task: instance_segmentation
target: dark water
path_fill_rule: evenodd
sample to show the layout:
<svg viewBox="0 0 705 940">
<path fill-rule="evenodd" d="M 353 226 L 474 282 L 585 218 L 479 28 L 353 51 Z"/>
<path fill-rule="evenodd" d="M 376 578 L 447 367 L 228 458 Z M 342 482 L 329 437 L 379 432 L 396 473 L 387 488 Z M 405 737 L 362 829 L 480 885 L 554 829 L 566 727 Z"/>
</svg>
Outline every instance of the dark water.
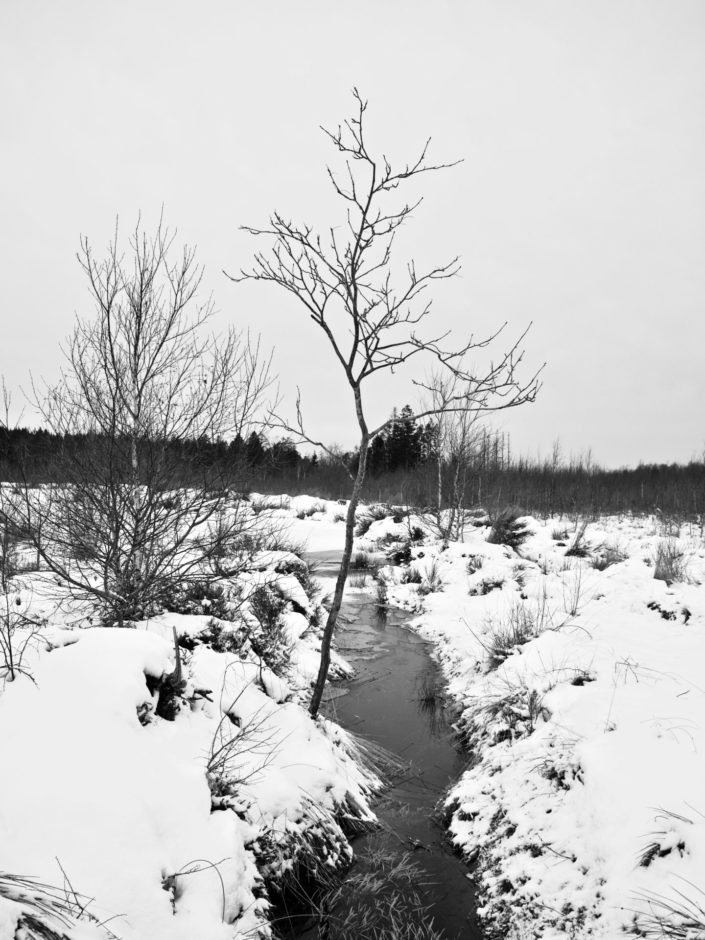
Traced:
<svg viewBox="0 0 705 940">
<path fill-rule="evenodd" d="M 348 729 L 395 753 L 405 765 L 375 807 L 382 830 L 358 837 L 354 843 L 357 870 L 382 853 L 398 857 L 409 856 L 416 870 L 415 887 L 424 904 L 423 920 L 433 918 L 433 925 L 446 940 L 481 940 L 474 913 L 474 892 L 468 869 L 450 848 L 439 818 L 438 804 L 449 786 L 458 779 L 467 763 L 467 756 L 458 752 L 450 725 L 451 717 L 438 694 L 443 688 L 439 669 L 429 656 L 429 645 L 403 626 L 405 613 L 392 611 L 381 617 L 371 592 L 348 594 L 342 612 L 346 621 L 337 628 L 337 649 L 356 669 L 355 679 L 333 685 L 323 711 Z M 333 590 L 334 558 L 330 554 L 310 557 L 318 563 L 317 577 Z"/>
</svg>

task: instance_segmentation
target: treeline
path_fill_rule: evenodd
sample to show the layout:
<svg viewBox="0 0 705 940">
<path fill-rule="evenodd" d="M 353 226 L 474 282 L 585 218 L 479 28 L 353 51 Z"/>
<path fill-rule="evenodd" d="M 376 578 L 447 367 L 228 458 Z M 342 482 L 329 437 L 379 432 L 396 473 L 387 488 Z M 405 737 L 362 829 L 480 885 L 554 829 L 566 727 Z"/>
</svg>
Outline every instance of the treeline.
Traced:
<svg viewBox="0 0 705 940">
<path fill-rule="evenodd" d="M 588 515 L 657 512 L 682 518 L 705 517 L 705 461 L 692 461 L 687 464 L 641 464 L 633 468 L 605 469 L 583 458 L 564 460 L 555 454 L 545 460 L 513 456 L 508 435 L 484 430 L 462 463 L 463 503 L 466 508 L 514 506 L 538 516 L 575 513 Z M 172 461 L 180 470 L 180 485 L 199 484 L 206 472 L 240 480 L 250 490 L 266 492 L 309 493 L 332 499 L 347 498 L 351 481 L 344 464 L 354 469 L 357 456 L 353 451 L 336 457 L 301 454 L 291 439 L 271 442 L 254 431 L 245 440 L 238 436 L 229 442 L 200 440 L 165 442 Z M 411 418 L 411 410 L 406 406 L 392 415 L 399 418 L 370 447 L 368 476 L 363 499 L 435 508 L 438 494 L 439 458 L 433 425 L 418 426 Z M 0 428 L 0 477 L 4 480 L 29 479 L 33 482 L 62 482 L 56 470 L 62 465 L 58 457 L 66 447 L 80 455 L 81 449 L 95 450 L 97 440 L 89 435 L 61 437 L 42 430 Z M 451 466 L 451 458 L 441 456 L 442 500 L 448 500 L 447 477 L 458 468 Z"/>
<path fill-rule="evenodd" d="M 272 485 L 283 479 L 306 480 L 317 473 L 319 458 L 317 454 L 302 455 L 291 438 L 269 442 L 264 435 L 253 430 L 245 439 L 238 434 L 230 441 L 205 439 L 167 440 L 160 445 L 170 465 L 180 469 L 183 483 L 198 482 L 204 469 L 224 472 L 237 468 L 244 478 L 254 476 L 258 482 Z M 27 478 L 34 482 L 62 482 L 62 459 L 68 452 L 79 461 L 82 454 L 92 455 L 104 444 L 99 434 L 61 435 L 42 429 L 0 427 L 0 479 L 11 481 Z M 393 411 L 394 424 L 375 439 L 369 454 L 369 471 L 374 477 L 402 470 L 409 471 L 428 458 L 433 451 L 434 430 L 432 425 L 419 425 L 413 420 L 411 408 L 406 404 L 399 412 Z M 354 453 L 341 455 L 353 468 L 358 456 Z M 145 442 L 144 449 L 152 454 L 156 451 L 154 442 Z"/>
</svg>

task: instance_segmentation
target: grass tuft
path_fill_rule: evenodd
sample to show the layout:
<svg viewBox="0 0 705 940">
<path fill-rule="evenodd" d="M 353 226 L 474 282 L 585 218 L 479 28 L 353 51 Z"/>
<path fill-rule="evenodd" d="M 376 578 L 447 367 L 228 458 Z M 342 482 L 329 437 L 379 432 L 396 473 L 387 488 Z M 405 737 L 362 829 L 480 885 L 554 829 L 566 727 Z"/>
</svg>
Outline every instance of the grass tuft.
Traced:
<svg viewBox="0 0 705 940">
<path fill-rule="evenodd" d="M 654 555 L 654 579 L 662 580 L 669 584 L 676 582 L 686 582 L 688 578 L 687 571 L 688 562 L 684 552 L 675 538 L 662 539 L 657 545 Z"/>
</svg>

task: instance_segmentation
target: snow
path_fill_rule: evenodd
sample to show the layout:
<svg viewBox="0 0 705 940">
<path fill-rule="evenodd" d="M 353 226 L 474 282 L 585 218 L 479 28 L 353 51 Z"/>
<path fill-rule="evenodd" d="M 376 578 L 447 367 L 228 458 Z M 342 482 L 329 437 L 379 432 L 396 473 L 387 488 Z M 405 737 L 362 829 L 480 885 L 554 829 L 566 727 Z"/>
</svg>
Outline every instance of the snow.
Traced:
<svg viewBox="0 0 705 940">
<path fill-rule="evenodd" d="M 428 544 L 413 550 L 412 570 L 436 565 L 443 589 L 421 596 L 417 585 L 406 583 L 402 569 L 383 570 L 389 602 L 421 611 L 411 625 L 434 644 L 452 695 L 462 708 L 459 726 L 473 753 L 472 764 L 447 796 L 451 838 L 476 867 L 481 913 L 491 937 L 593 937 L 613 940 L 647 912 L 656 894 L 677 900 L 678 890 L 699 902 L 705 883 L 705 688 L 701 665 L 705 660 L 705 568 L 702 537 L 697 528 L 684 527 L 675 542 L 688 559 L 688 581 L 668 584 L 653 577 L 657 544 L 666 536 L 657 519 L 601 519 L 588 527 L 584 540 L 596 556 L 605 544 L 620 545 L 627 558 L 601 571 L 591 567 L 590 558 L 565 557 L 576 525 L 563 545 L 551 537 L 557 521 L 526 520 L 532 533 L 518 553 L 486 541 L 487 528 L 470 529 L 464 543 Z M 520 619 L 532 627 L 524 642 L 510 642 L 500 631 Z"/>
<path fill-rule="evenodd" d="M 0 871 L 32 876 L 63 893 L 64 871 L 78 893 L 91 900 L 86 917 L 65 930 L 73 937 L 106 937 L 96 923 L 110 917 L 109 928 L 123 940 L 215 940 L 267 935 L 267 901 L 262 890 L 262 876 L 277 878 L 292 865 L 308 830 L 327 831 L 330 866 L 349 860 L 350 848 L 338 820 L 345 807 L 354 805 L 361 817 L 374 820 L 368 803 L 377 779 L 355 762 L 355 745 L 342 730 L 322 719 L 313 722 L 307 711 L 308 690 L 318 664 L 317 600 L 307 596 L 295 575 L 277 570 L 283 562 L 299 561 L 289 552 L 269 552 L 237 580 L 242 624 L 254 624 L 246 597 L 257 584 L 268 584 L 285 605 L 279 622 L 292 654 L 287 667 L 275 673 L 246 643 L 235 652 L 217 652 L 198 638 L 213 625 L 235 635 L 239 625 L 201 614 L 164 613 L 131 629 L 76 628 L 59 607 L 50 612 L 41 591 L 28 589 L 49 616 L 40 642 L 27 653 L 32 677 L 22 676 L 0 688 Z M 185 686 L 181 708 L 172 722 L 156 716 L 158 682 L 176 668 L 175 636 L 190 641 L 179 653 Z M 13 940 L 24 906 L 0 886 L 0 940 Z M 326 547 L 339 544 L 343 528 L 319 510 L 317 524 L 329 530 Z"/>
<path fill-rule="evenodd" d="M 387 564 L 379 573 L 390 603 L 414 612 L 411 626 L 431 642 L 459 711 L 458 729 L 473 758 L 445 800 L 451 840 L 474 867 L 487 937 L 610 940 L 649 926 L 649 911 L 660 913 L 658 895 L 676 901 L 679 891 L 698 902 L 705 887 L 705 679 L 705 547 L 698 527 L 666 528 L 659 518 L 596 519 L 584 532 L 587 557 L 566 556 L 579 528 L 578 519 L 523 520 L 531 534 L 518 551 L 487 541 L 488 525 L 468 526 L 464 542 L 442 544 L 431 536 L 412 544 L 409 565 Z M 281 876 L 294 866 L 297 847 L 313 827 L 327 835 L 325 865 L 345 862 L 351 852 L 340 827 L 341 808 L 352 804 L 368 820 L 375 779 L 357 762 L 354 741 L 332 722 L 310 719 L 305 706 L 318 668 L 321 614 L 317 599 L 296 577 L 297 558 L 285 541 L 312 553 L 342 550 L 346 505 L 310 497 L 252 495 L 256 516 L 283 530 L 283 542 L 258 554 L 232 585 L 237 624 L 200 613 L 164 613 L 132 629 L 76 628 L 81 611 L 52 608 L 39 574 L 21 595 L 48 620 L 25 660 L 34 681 L 23 675 L 0 690 L 0 870 L 32 876 L 61 890 L 66 872 L 77 892 L 92 900 L 87 910 L 124 940 L 209 940 L 266 935 L 267 902 L 261 878 Z M 264 584 L 284 605 L 277 623 L 290 654 L 285 669 L 266 663 L 237 632 L 259 629 L 248 599 Z M 175 634 L 180 640 L 185 702 L 173 722 L 156 716 L 157 684 L 176 667 Z M 426 523 L 415 515 L 398 522 L 379 518 L 355 544 L 355 551 L 380 550 Z M 656 555 L 666 539 L 684 553 L 686 578 L 669 584 L 654 577 Z M 0 887 L 0 940 L 13 940 L 24 905 Z M 106 933 L 84 918 L 69 935 L 91 940 Z M 221 630 L 234 649 L 217 652 L 203 638 Z M 601 571 L 591 561 L 601 558 L 615 561 Z M 346 663 L 335 655 L 333 669 L 345 673 Z"/>
</svg>

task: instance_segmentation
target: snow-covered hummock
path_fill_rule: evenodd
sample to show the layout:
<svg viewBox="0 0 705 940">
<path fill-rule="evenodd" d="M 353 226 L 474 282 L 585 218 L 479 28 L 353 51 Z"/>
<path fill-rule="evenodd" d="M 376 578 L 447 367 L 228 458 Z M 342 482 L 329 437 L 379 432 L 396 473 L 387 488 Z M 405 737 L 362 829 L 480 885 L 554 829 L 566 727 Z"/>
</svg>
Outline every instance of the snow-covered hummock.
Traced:
<svg viewBox="0 0 705 940">
<path fill-rule="evenodd" d="M 684 902 L 678 892 L 705 908 L 705 589 L 705 547 L 700 530 L 684 526 L 675 542 L 687 557 L 687 582 L 667 584 L 654 578 L 654 556 L 665 535 L 657 521 L 607 518 L 587 527 L 589 558 L 565 557 L 575 529 L 568 520 L 526 521 L 533 533 L 519 552 L 486 542 L 488 528 L 469 529 L 465 542 L 417 547 L 411 567 L 425 579 L 433 566 L 444 588 L 426 595 L 399 570 L 387 572 L 389 602 L 422 610 L 412 625 L 435 645 L 452 693 L 463 709 L 460 724 L 473 754 L 473 764 L 449 794 L 450 831 L 455 844 L 476 863 L 482 913 L 490 938 L 617 938 L 633 925 L 635 915 L 663 914 L 653 896 Z M 511 614 L 534 626 L 534 636 L 515 646 L 500 638 Z M 607 545 L 618 549 L 625 559 L 599 572 L 590 563 Z M 552 538 L 553 531 L 569 525 L 568 539 Z M 492 652 L 510 646 L 504 662 Z"/>
</svg>

